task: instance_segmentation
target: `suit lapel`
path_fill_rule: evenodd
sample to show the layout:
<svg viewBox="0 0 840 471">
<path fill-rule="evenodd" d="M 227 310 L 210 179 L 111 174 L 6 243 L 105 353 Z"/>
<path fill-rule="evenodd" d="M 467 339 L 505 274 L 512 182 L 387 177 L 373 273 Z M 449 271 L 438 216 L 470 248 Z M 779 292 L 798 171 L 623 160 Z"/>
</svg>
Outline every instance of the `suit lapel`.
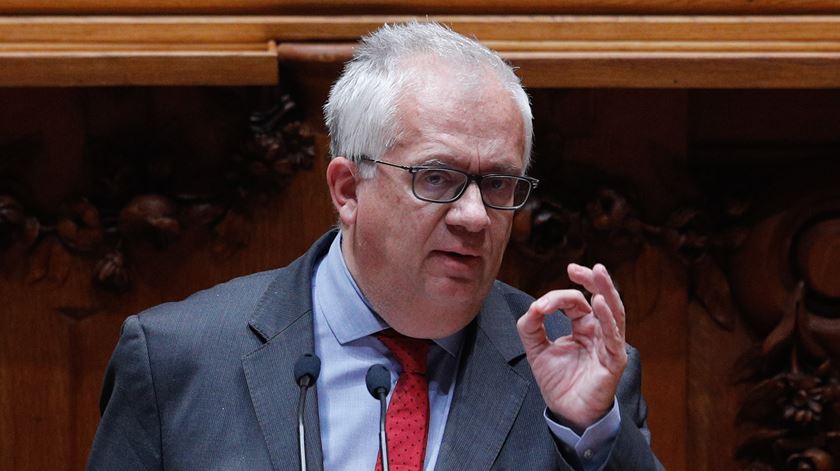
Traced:
<svg viewBox="0 0 840 471">
<path fill-rule="evenodd" d="M 263 295 L 249 323 L 250 329 L 265 342 L 257 349 L 241 358 L 252 403 L 269 452 L 274 469 L 291 469 L 299 467 L 297 434 L 297 404 L 299 396 L 299 388 L 295 382 L 293 371 L 294 362 L 304 353 L 314 353 L 311 289 L 312 270 L 316 260 L 325 253 L 335 233 L 331 232 L 322 238 L 302 257 L 281 271 Z M 309 469 L 321 470 L 323 466 L 316 388 L 310 388 L 307 397 L 305 413 L 306 429 L 307 463 Z"/>
<path fill-rule="evenodd" d="M 509 362 L 522 356 L 524 352 L 516 332 L 514 319 L 503 297 L 494 288 L 472 327 L 472 331 L 463 347 L 456 388 L 439 453 L 436 469 L 442 470 L 457 469 L 490 469 L 504 442 L 519 412 L 529 388 L 529 382 L 513 369 Z"/>
</svg>

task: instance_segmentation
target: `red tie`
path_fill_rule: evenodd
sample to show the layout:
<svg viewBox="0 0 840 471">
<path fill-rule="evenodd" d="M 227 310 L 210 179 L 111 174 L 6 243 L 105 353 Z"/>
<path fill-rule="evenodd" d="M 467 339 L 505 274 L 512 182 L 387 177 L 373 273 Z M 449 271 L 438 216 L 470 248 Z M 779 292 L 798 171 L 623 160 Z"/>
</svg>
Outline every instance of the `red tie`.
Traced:
<svg viewBox="0 0 840 471">
<path fill-rule="evenodd" d="M 403 370 L 398 380 L 387 409 L 386 420 L 390 469 L 394 471 L 422 471 L 425 455 L 429 416 L 428 383 L 426 375 L 429 341 L 425 339 L 418 339 L 407 337 L 389 328 L 375 335 L 392 353 L 401 366 Z M 375 470 L 382 471 L 381 453 L 380 453 Z"/>
</svg>

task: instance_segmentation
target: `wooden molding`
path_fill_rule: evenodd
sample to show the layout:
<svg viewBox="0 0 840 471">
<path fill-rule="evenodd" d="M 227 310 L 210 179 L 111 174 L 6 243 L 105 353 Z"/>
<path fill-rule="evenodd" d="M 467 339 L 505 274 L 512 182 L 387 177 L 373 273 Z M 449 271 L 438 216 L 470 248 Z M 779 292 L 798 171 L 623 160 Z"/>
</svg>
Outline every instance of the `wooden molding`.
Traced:
<svg viewBox="0 0 840 471">
<path fill-rule="evenodd" d="M 410 15 L 355 15 L 351 16 L 0 16 L 0 42 L 67 42 L 71 43 L 96 42 L 127 43 L 131 42 L 184 43 L 246 43 L 326 41 L 355 41 L 359 36 L 374 30 L 384 23 L 402 22 L 417 18 Z M 686 41 L 744 41 L 748 42 L 789 41 L 805 42 L 840 41 L 840 15 L 747 16 L 618 16 L 474 15 L 443 15 L 428 18 L 447 24 L 461 33 L 477 37 L 481 41 Z"/>
<path fill-rule="evenodd" d="M 0 85 L 11 86 L 76 86 L 149 85 L 213 85 L 224 86 L 247 85 L 275 85 L 278 78 L 276 56 L 269 48 L 262 52 L 251 51 L 207 50 L 190 50 L 184 47 L 173 50 L 157 50 L 149 49 L 129 51 L 115 47 L 111 51 L 99 46 L 86 50 L 74 50 L 69 48 L 62 50 L 22 50 L 10 51 L 0 47 Z"/>
<path fill-rule="evenodd" d="M 433 17 L 460 32 L 475 37 L 499 51 L 519 69 L 528 87 L 829 88 L 840 87 L 840 15 L 778 16 L 542 16 L 449 15 Z M 261 85 L 277 83 L 277 61 L 340 62 L 347 59 L 357 38 L 387 22 L 405 21 L 414 17 L 405 15 L 347 16 L 19 16 L 0 17 L 0 86 L 147 85 Z"/>
<path fill-rule="evenodd" d="M 75 48 L 65 45 L 58 47 L 49 46 L 38 49 L 6 45 L 0 48 L 0 86 L 89 86 L 112 85 L 273 85 L 277 83 L 277 57 L 271 46 L 263 47 L 264 51 L 252 50 L 232 50 L 226 47 L 215 49 L 200 47 L 193 49 L 179 45 L 160 49 L 141 47 L 130 51 L 123 45 L 98 45 Z"/>
<path fill-rule="evenodd" d="M 720 0 L 565 0 L 561 2 L 549 0 L 462 0 L 455 2 L 444 0 L 414 0 L 410 2 L 387 0 L 333 0 L 326 2 L 315 0 L 195 0 L 122 0 L 118 2 L 102 0 L 8 0 L 0 8 L 0 14 L 192 14 L 213 13 L 233 14 L 369 14 L 590 14 L 690 14 L 694 15 L 721 14 L 796 14 L 839 13 L 840 5 L 834 0 L 760 0 L 742 1 Z"/>
</svg>

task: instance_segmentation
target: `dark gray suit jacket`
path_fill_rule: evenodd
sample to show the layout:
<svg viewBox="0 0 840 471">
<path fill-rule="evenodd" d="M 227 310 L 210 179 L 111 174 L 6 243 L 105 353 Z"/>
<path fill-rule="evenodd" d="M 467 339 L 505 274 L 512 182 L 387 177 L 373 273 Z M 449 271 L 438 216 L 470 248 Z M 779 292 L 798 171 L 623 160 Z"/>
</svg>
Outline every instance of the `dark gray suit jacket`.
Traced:
<svg viewBox="0 0 840 471">
<path fill-rule="evenodd" d="M 293 364 L 301 354 L 313 352 L 311 284 L 313 264 L 326 253 L 335 231 L 318 240 L 306 254 L 287 267 L 239 278 L 195 294 L 183 301 L 161 305 L 127 319 L 106 372 L 100 406 L 102 416 L 89 459 L 89 470 L 298 470 L 296 408 L 299 391 L 293 377 Z M 469 329 L 437 465 L 438 470 L 515 470 L 570 469 L 573 452 L 558 449 L 543 419 L 544 403 L 530 370 L 514 325 L 517 317 L 526 311 L 533 298 L 498 281 Z M 645 470 L 662 469 L 647 444 L 646 406 L 641 396 L 638 354 L 633 349 L 618 392 L 622 423 L 607 470 Z M 316 387 L 310 390 L 306 406 L 308 463 L 313 470 L 322 466 Z M 558 315 L 548 325 L 552 335 L 565 335 L 570 327 L 565 317 Z"/>
</svg>

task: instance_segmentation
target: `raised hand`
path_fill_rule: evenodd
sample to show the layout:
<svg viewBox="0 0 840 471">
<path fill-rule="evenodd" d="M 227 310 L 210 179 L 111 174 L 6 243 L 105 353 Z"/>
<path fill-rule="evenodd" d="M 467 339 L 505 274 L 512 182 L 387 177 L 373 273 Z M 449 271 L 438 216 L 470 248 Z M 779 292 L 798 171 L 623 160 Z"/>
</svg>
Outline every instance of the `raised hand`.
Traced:
<svg viewBox="0 0 840 471">
<path fill-rule="evenodd" d="M 627 362 L 625 346 L 625 312 L 623 304 L 611 278 L 604 266 L 597 263 L 592 269 L 571 263 L 567 268 L 570 279 L 592 293 L 591 304 L 579 290 L 572 289 L 551 291 L 532 303 L 527 312 L 519 319 L 517 326 L 528 360 L 545 402 L 550 411 L 563 422 L 580 432 L 606 414 L 612 407 L 618 383 Z M 543 322 L 545 316 L 560 309 L 572 321 L 572 334 L 552 341 L 548 339 Z"/>
</svg>

